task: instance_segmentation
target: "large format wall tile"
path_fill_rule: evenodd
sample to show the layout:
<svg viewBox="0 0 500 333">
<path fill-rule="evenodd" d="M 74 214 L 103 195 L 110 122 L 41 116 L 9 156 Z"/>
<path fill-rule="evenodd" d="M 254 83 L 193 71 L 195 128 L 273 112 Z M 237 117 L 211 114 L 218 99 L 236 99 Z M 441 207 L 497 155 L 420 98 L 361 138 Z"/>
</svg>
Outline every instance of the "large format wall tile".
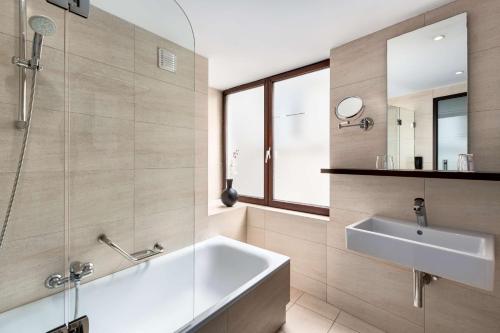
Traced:
<svg viewBox="0 0 500 333">
<path fill-rule="evenodd" d="M 27 147 L 23 168 L 24 171 L 64 171 L 64 114 L 61 112 L 35 108 L 32 120 L 32 125 L 29 143 Z M 24 132 L 15 127 L 15 123 L 18 113 L 18 105 L 6 104 L 0 102 L 0 155 L 2 158 L 0 161 L 0 172 L 15 172 L 17 168 Z"/>
<path fill-rule="evenodd" d="M 134 205 L 134 172 L 131 170 L 103 170 L 101 171 L 75 171 L 70 174 L 70 195 L 69 199 L 70 217 L 69 223 L 72 228 L 78 228 L 89 225 L 93 225 L 122 220 L 129 220 L 133 219 Z"/>
<path fill-rule="evenodd" d="M 349 313 L 355 314 L 359 318 L 375 326 L 380 328 L 389 333 L 399 333 L 403 332 L 408 333 L 424 333 L 424 327 L 418 325 L 377 307 L 371 304 L 334 287 L 328 286 L 328 303 L 332 304 Z"/>
<path fill-rule="evenodd" d="M 12 210 L 6 236 L 7 241 L 39 236 L 52 233 L 61 232 L 64 230 L 64 174 L 62 170 L 55 172 L 25 172 L 21 175 L 16 196 Z M 12 187 L 15 175 L 15 172 L 9 173 L 0 173 L 0 213 L 2 224 L 10 197 Z"/>
<path fill-rule="evenodd" d="M 425 330 L 428 333 L 453 333 L 457 332 L 470 333 L 495 333 L 500 332 L 500 298 L 485 295 L 445 280 L 439 280 L 426 287 L 425 298 L 426 325 Z"/>
<path fill-rule="evenodd" d="M 287 214 L 270 210 L 265 210 L 265 216 L 266 230 L 272 231 L 290 236 L 296 238 L 322 244 L 326 244 L 326 220 L 312 216 L 307 216 L 308 214 L 295 213 L 291 212 Z"/>
<path fill-rule="evenodd" d="M 133 71 L 134 67 L 134 25 L 113 15 L 92 6 L 88 20 L 76 15 L 68 15 L 68 26 L 69 42 L 68 51 L 72 54 L 99 61 L 126 70 Z"/>
<path fill-rule="evenodd" d="M 167 83 L 139 75 L 135 75 L 135 89 L 136 107 L 135 111 L 136 121 L 153 123 L 179 127 L 194 128 L 195 124 L 195 96 L 193 91 Z"/>
<path fill-rule="evenodd" d="M 13 37 L 0 34 L 0 102 L 12 104 L 18 104 L 19 96 L 19 78 L 18 69 L 12 63 L 10 58 L 17 53 L 18 39 Z"/>
<path fill-rule="evenodd" d="M 500 127 L 500 110 L 493 110 L 495 111 L 469 112 L 470 150 L 474 153 L 475 163 L 475 169 L 483 171 L 498 172 L 500 169 L 500 131 L 498 130 Z"/>
<path fill-rule="evenodd" d="M 130 121 L 119 119 L 86 115 L 73 113 L 70 119 L 70 164 L 72 170 L 107 170 L 112 169 L 116 170 L 120 169 L 131 170 L 134 166 L 134 123 Z"/>
<path fill-rule="evenodd" d="M 129 120 L 134 120 L 134 74 L 130 72 L 105 64 L 73 55 L 69 55 L 70 84 L 69 88 L 70 112 L 109 117 L 118 118 Z"/>
<path fill-rule="evenodd" d="M 326 282 L 326 245 L 303 240 L 295 238 L 282 234 L 266 230 L 266 245 L 268 249 L 289 256 L 291 261 L 291 269 L 311 278 L 319 282 Z"/>
<path fill-rule="evenodd" d="M 424 180 L 419 178 L 388 177 L 368 176 L 333 175 L 333 208 L 336 208 L 378 215 L 397 218 L 402 218 L 410 221 L 415 220 L 415 214 L 413 210 L 414 199 L 424 197 Z"/>
<path fill-rule="evenodd" d="M 330 210 L 330 221 L 327 225 L 327 246 L 339 249 L 345 249 L 345 227 L 351 224 L 362 220 L 362 219 L 370 217 L 370 213 L 366 213 L 342 209 L 332 208 Z"/>
<path fill-rule="evenodd" d="M 179 208 L 186 208 L 194 206 L 194 184 L 193 169 L 189 168 L 181 169 L 140 169 L 135 171 L 135 212 L 136 216 L 144 216 L 167 211 Z"/>
<path fill-rule="evenodd" d="M 492 49 L 476 52 L 469 55 L 469 108 L 470 113 L 481 111 L 496 110 L 500 110 L 500 95 L 498 92 L 500 88 L 500 46 Z"/>
<path fill-rule="evenodd" d="M 383 264 L 379 262 L 348 252 L 328 247 L 328 285 L 333 286 L 349 294 L 357 297 L 380 308 L 382 308 L 417 324 L 423 326 L 424 322 L 424 314 L 422 309 L 413 308 L 412 295 L 412 274 L 410 270 L 390 265 Z"/>
<path fill-rule="evenodd" d="M 136 168 L 171 168 L 194 167 L 194 150 L 195 146 L 194 141 L 194 132 L 192 129 L 172 127 L 148 123 L 143 123 L 137 122 L 135 125 L 135 164 Z"/>
<path fill-rule="evenodd" d="M 0 264 L 2 268 L 0 271 L 0 313 L 19 305 L 39 299 L 61 291 L 62 290 L 50 290 L 45 287 L 43 283 L 48 276 L 56 272 L 64 272 L 65 264 L 65 240 L 63 231 L 54 233 L 45 234 L 13 241 L 7 241 L 0 252 Z M 61 317 L 63 317 L 63 310 L 61 307 Z"/>
<path fill-rule="evenodd" d="M 135 72 L 142 75 L 186 88 L 191 91 L 195 91 L 195 73 L 194 69 L 195 63 L 195 56 L 194 52 L 169 41 L 141 28 L 137 27 L 135 29 Z M 176 55 L 177 69 L 175 73 L 169 71 L 163 70 L 158 67 L 158 47 L 166 49 Z M 203 85 L 201 81 L 204 77 L 205 70 L 203 65 L 208 66 L 200 62 L 200 69 L 197 74 L 200 78 L 199 81 L 200 87 Z M 200 89 L 206 93 L 205 87 Z"/>
</svg>

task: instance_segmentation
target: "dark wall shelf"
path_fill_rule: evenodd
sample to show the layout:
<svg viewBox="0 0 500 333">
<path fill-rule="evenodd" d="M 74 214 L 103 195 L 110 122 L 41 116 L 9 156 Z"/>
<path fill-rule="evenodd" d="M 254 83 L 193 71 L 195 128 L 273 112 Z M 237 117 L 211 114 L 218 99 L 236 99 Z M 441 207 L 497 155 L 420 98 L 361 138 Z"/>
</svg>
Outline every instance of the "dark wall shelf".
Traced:
<svg viewBox="0 0 500 333">
<path fill-rule="evenodd" d="M 404 177 L 431 178 L 452 179 L 475 180 L 500 181 L 500 173 L 488 172 L 463 172 L 449 171 L 405 170 L 388 170 L 366 169 L 346 169 L 336 168 L 334 169 L 321 169 L 321 173 L 330 174 L 366 175 L 377 176 Z"/>
</svg>

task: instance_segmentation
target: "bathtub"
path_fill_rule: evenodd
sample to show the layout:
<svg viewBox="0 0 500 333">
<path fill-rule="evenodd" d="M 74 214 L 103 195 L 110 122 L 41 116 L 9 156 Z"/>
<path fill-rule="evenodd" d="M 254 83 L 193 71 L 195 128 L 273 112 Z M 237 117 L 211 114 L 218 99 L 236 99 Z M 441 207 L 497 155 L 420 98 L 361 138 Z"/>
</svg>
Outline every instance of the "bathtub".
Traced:
<svg viewBox="0 0 500 333">
<path fill-rule="evenodd" d="M 289 269 L 289 258 L 285 256 L 220 236 L 218 236 L 138 265 L 82 285 L 80 289 L 80 308 L 79 315 L 87 315 L 90 322 L 90 333 L 101 333 L 116 332 L 125 333 L 160 332 L 188 332 L 201 331 L 215 318 L 219 317 L 234 304 L 242 301 L 245 296 L 256 290 L 280 270 Z M 0 333 L 22 333 L 45 332 L 63 324 L 63 314 L 66 294 L 62 292 L 0 314 Z M 69 304 L 67 312 L 73 313 L 73 304 Z M 69 290 L 73 302 L 73 290 Z M 110 250 L 109 255 L 116 255 Z"/>
</svg>

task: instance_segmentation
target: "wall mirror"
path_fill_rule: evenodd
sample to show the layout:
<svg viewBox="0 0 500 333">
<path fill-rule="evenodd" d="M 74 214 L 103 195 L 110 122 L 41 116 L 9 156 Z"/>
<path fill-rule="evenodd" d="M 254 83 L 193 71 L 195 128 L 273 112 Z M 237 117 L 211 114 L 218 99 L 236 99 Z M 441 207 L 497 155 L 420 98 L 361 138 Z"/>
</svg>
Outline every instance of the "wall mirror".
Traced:
<svg viewBox="0 0 500 333">
<path fill-rule="evenodd" d="M 363 100 L 359 97 L 346 97 L 339 102 L 336 108 L 336 117 L 340 120 L 349 120 L 355 118 L 360 115 L 363 111 L 364 107 Z"/>
<path fill-rule="evenodd" d="M 458 170 L 459 155 L 469 153 L 468 127 L 468 116 L 467 13 L 458 15 L 392 39 L 387 41 L 387 91 L 388 95 L 387 122 L 387 155 L 392 156 L 395 169 Z"/>
</svg>

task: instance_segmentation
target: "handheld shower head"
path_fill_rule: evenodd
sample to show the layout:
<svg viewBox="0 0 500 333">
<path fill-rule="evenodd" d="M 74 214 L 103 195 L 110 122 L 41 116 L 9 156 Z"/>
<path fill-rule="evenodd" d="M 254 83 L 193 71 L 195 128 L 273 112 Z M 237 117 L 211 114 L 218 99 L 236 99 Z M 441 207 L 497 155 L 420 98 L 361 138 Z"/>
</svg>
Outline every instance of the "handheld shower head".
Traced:
<svg viewBox="0 0 500 333">
<path fill-rule="evenodd" d="M 29 24 L 33 31 L 43 36 L 48 36 L 52 35 L 56 32 L 57 28 L 56 24 L 51 18 L 44 16 L 32 16 L 29 20 Z"/>
<path fill-rule="evenodd" d="M 32 16 L 29 20 L 29 24 L 35 33 L 33 42 L 32 57 L 32 62 L 38 62 L 41 58 L 42 49 L 43 41 L 44 36 L 49 36 L 54 34 L 57 29 L 56 24 L 51 18 L 44 16 Z"/>
</svg>

